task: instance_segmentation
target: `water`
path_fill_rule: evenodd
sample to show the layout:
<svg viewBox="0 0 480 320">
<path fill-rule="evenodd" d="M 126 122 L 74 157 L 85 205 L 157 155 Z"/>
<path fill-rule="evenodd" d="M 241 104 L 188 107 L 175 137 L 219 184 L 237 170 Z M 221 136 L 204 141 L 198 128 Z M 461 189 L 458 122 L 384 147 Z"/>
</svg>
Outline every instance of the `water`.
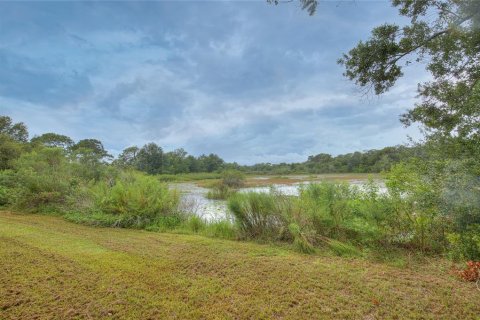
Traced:
<svg viewBox="0 0 480 320">
<path fill-rule="evenodd" d="M 309 184 L 310 183 L 318 183 L 318 180 L 313 182 L 307 182 L 291 184 L 288 185 L 284 184 L 275 184 L 271 186 L 266 186 L 246 188 L 241 189 L 240 192 L 259 192 L 268 193 L 273 189 L 278 192 L 285 195 L 294 196 L 298 196 L 299 194 L 300 186 Z M 351 180 L 347 182 L 352 186 L 356 186 L 360 189 L 364 189 L 366 182 L 365 180 Z M 388 192 L 384 183 L 380 181 L 375 181 L 379 188 L 378 192 L 382 194 Z"/>
<path fill-rule="evenodd" d="M 181 201 L 181 205 L 184 210 L 192 213 L 208 221 L 221 220 L 229 217 L 226 201 L 207 199 L 206 194 L 210 191 L 206 188 L 200 187 L 192 183 L 178 183 L 170 185 L 182 193 Z"/>
<path fill-rule="evenodd" d="M 207 199 L 206 194 L 210 191 L 206 188 L 200 187 L 192 183 L 176 183 L 169 186 L 181 192 L 182 196 L 181 206 L 185 211 L 193 213 L 206 220 L 211 221 L 227 219 L 232 219 L 228 211 L 226 200 L 217 200 Z M 261 192 L 268 193 L 272 190 L 272 186 L 276 191 L 285 195 L 298 196 L 300 186 L 310 183 L 308 182 L 303 182 L 305 183 L 285 184 L 275 184 L 271 186 L 267 186 L 243 188 L 238 192 Z M 357 186 L 361 189 L 365 186 L 366 182 L 365 180 L 349 180 L 348 184 Z M 377 181 L 377 185 L 379 186 L 379 193 L 386 193 L 386 188 L 383 182 Z"/>
</svg>

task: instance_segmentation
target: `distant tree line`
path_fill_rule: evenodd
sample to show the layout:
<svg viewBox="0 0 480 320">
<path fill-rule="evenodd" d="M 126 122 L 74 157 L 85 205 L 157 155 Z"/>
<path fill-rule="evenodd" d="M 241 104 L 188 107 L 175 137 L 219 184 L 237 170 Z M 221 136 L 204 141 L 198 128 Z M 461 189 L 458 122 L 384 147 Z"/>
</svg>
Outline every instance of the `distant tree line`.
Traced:
<svg viewBox="0 0 480 320">
<path fill-rule="evenodd" d="M 190 155 L 183 149 L 179 149 L 169 152 L 164 152 L 162 148 L 154 143 L 149 143 L 141 148 L 134 146 L 125 149 L 112 163 L 122 167 L 131 167 L 150 174 L 160 174 L 164 173 L 171 174 L 205 172 L 215 172 L 230 169 L 235 169 L 248 173 L 271 174 L 306 173 L 378 173 L 389 169 L 392 165 L 411 158 L 421 156 L 421 147 L 412 147 L 400 146 L 388 147 L 378 150 L 371 150 L 363 152 L 357 152 L 334 156 L 322 153 L 308 157 L 307 162 L 295 163 L 282 163 L 278 164 L 262 163 L 242 166 L 235 163 L 227 163 L 216 154 L 202 155 L 198 157 Z"/>
<path fill-rule="evenodd" d="M 379 150 L 370 150 L 363 152 L 356 152 L 334 156 L 325 153 L 309 156 L 307 162 L 295 163 L 283 163 L 277 164 L 265 163 L 261 163 L 250 166 L 242 166 L 240 170 L 251 172 L 266 174 L 310 173 L 314 174 L 327 173 L 376 173 L 389 170 L 395 164 L 416 157 L 422 157 L 422 147 L 393 146 L 384 148 Z"/>
<path fill-rule="evenodd" d="M 0 169 L 8 169 L 12 161 L 20 156 L 22 152 L 27 152 L 39 147 L 54 147 L 62 149 L 67 156 L 79 162 L 88 164 L 93 168 L 102 163 L 110 163 L 115 166 L 135 169 L 150 174 L 171 174 L 209 172 L 217 172 L 230 169 L 234 169 L 249 173 L 272 174 L 305 173 L 373 173 L 388 170 L 393 165 L 411 158 L 421 156 L 422 148 L 401 146 L 389 147 L 378 150 L 371 150 L 363 152 L 357 152 L 334 156 L 325 153 L 309 156 L 307 161 L 299 163 L 282 163 L 278 164 L 264 163 L 242 166 L 235 163 L 228 163 L 216 154 L 211 153 L 207 155 L 194 156 L 189 154 L 182 148 L 166 152 L 158 145 L 152 142 L 140 147 L 136 146 L 128 147 L 115 158 L 106 151 L 101 141 L 96 139 L 83 139 L 77 142 L 67 136 L 55 133 L 47 133 L 28 139 L 28 130 L 24 123 L 14 123 L 10 117 L 2 116 L 0 120 Z"/>
</svg>

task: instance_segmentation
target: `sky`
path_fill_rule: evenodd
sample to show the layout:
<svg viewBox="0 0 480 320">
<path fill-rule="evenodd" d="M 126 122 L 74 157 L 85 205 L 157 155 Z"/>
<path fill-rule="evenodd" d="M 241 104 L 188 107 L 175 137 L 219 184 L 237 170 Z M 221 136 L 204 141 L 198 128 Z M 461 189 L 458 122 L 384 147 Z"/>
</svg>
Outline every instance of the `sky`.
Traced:
<svg viewBox="0 0 480 320">
<path fill-rule="evenodd" d="M 315 16 L 310 16 L 295 2 L 270 5 L 263 1 L 59 2 L 0 2 L 0 113 L 27 124 L 31 136 L 49 132 L 64 134 L 74 139 L 98 138 L 113 155 L 129 146 L 155 142 L 167 151 L 182 147 L 192 155 L 215 153 L 227 161 L 243 164 L 305 161 L 309 155 L 321 153 L 340 154 L 384 147 L 408 142 L 408 137 L 420 138 L 418 127 L 403 128 L 398 117 L 415 103 L 417 83 L 426 76 L 420 67 L 411 68 L 393 90 L 379 97 L 364 93 L 342 75 L 343 68 L 335 62 L 361 39 L 366 40 L 373 27 L 388 22 L 404 23 L 388 1 L 351 1 L 321 1 Z"/>
</svg>

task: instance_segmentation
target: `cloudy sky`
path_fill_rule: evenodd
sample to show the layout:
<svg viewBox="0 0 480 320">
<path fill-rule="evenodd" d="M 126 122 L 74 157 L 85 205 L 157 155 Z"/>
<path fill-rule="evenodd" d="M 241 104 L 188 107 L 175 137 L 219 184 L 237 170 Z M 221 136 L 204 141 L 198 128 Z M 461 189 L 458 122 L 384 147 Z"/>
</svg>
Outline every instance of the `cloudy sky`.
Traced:
<svg viewBox="0 0 480 320">
<path fill-rule="evenodd" d="M 398 21 L 397 10 L 384 1 L 322 1 L 316 15 L 311 17 L 294 2 L 273 6 L 261 1 L 83 2 L 0 2 L 0 113 L 27 124 L 32 135 L 50 132 L 65 134 L 76 140 L 84 138 L 99 138 L 114 155 L 128 146 L 154 141 L 168 151 L 183 146 L 190 154 L 217 153 L 226 160 L 246 164 L 261 162 L 303 161 L 310 155 L 322 152 L 336 154 L 383 147 L 407 142 L 407 136 L 420 137 L 416 128 L 403 128 L 397 117 L 414 104 L 416 84 L 426 75 L 417 70 L 407 70 L 406 77 L 390 92 L 381 97 L 365 96 L 353 84 L 342 77 L 342 67 L 336 64 L 337 59 L 362 39 L 366 39 L 372 27 L 386 22 Z"/>
</svg>

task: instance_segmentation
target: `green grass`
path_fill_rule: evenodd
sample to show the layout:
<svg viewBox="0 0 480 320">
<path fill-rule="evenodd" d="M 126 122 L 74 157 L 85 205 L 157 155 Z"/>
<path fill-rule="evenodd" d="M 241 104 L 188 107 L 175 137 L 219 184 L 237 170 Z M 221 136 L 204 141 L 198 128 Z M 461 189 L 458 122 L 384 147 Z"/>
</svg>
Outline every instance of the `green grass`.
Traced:
<svg viewBox="0 0 480 320">
<path fill-rule="evenodd" d="M 284 248 L 253 243 L 214 239 L 195 235 L 165 234 L 136 230 L 109 228 L 97 228 L 70 223 L 58 217 L 14 214 L 3 211 L 0 216 L 0 319 L 281 319 L 419 319 L 477 319 L 480 312 L 480 293 L 473 284 L 461 282 L 449 274 L 449 264 L 443 260 L 431 260 L 409 267 L 398 267 L 357 258 L 343 258 L 321 254 L 303 255 Z"/>
</svg>

